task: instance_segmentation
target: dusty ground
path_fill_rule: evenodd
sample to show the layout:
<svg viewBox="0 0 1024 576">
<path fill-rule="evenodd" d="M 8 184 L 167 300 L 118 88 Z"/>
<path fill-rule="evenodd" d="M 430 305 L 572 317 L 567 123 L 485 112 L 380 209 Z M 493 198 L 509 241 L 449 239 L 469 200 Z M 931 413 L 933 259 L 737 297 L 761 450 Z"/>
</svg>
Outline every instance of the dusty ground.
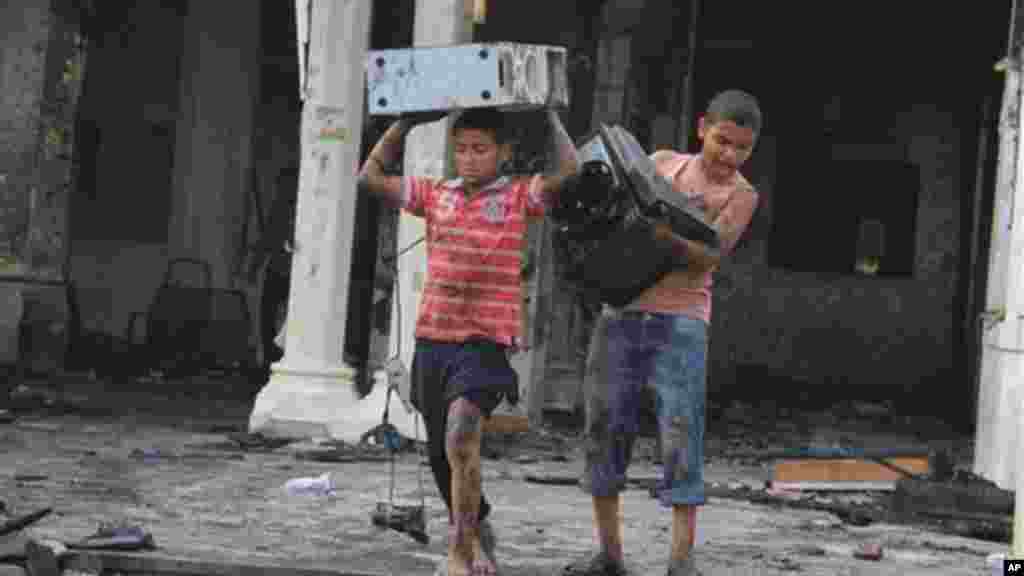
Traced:
<svg viewBox="0 0 1024 576">
<path fill-rule="evenodd" d="M 378 531 L 370 525 L 369 514 L 376 501 L 386 497 L 388 464 L 380 462 L 318 463 L 295 458 L 307 445 L 291 445 L 264 454 L 226 449 L 224 430 L 244 426 L 249 406 L 236 400 L 165 389 L 161 395 L 141 394 L 138 389 L 101 390 L 94 384 L 80 386 L 74 413 L 27 416 L 0 426 L 0 497 L 15 514 L 51 505 L 57 512 L 30 529 L 33 535 L 68 542 L 91 534 L 100 522 L 130 521 L 151 531 L 162 553 L 211 560 L 268 561 L 290 565 L 315 565 L 384 574 L 429 574 L 442 555 L 446 531 L 444 509 L 424 468 L 432 543 L 424 547 L 397 533 Z M 699 515 L 698 553 L 707 574 L 907 575 L 986 575 L 986 555 L 1005 550 L 1001 544 L 948 536 L 909 527 L 877 524 L 862 528 L 844 525 L 828 513 L 770 508 L 736 500 L 712 499 Z M 572 474 L 580 471 L 578 444 L 570 438 L 538 458 L 522 458 L 528 451 L 496 446 L 502 458 L 485 461 L 485 488 L 495 507 L 494 521 L 501 537 L 500 560 L 508 574 L 557 574 L 561 565 L 591 550 L 592 536 L 589 499 L 576 488 L 525 483 L 526 474 Z M 661 574 L 669 544 L 669 516 L 645 491 L 639 488 L 625 493 L 625 538 L 630 560 L 640 574 Z M 713 458 L 708 469 L 708 482 L 761 484 L 768 471 Z M 338 489 L 331 495 L 289 495 L 282 488 L 289 479 L 321 475 L 330 472 Z M 399 464 L 398 492 L 405 501 L 418 499 L 415 455 L 406 455 Z M 852 552 L 862 542 L 881 542 L 886 556 L 877 562 L 854 559 Z M 709 437 L 712 450 L 737 444 L 742 425 Z M 644 458 L 644 447 L 632 472 L 639 477 L 656 474 L 656 467 Z M 870 437 L 881 443 L 893 441 L 877 433 Z M 826 434 L 813 424 L 809 436 Z M 563 455 L 565 461 L 552 461 L 551 454 Z"/>
</svg>

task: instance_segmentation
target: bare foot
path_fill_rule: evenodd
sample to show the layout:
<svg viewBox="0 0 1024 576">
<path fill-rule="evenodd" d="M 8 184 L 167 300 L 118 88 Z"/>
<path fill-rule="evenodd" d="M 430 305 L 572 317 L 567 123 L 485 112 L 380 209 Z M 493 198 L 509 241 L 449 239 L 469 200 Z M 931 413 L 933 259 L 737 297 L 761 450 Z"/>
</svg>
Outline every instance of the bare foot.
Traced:
<svg viewBox="0 0 1024 576">
<path fill-rule="evenodd" d="M 470 563 L 464 560 L 449 557 L 447 564 L 447 571 L 444 576 L 474 576 L 473 568 Z"/>
<path fill-rule="evenodd" d="M 447 566 L 447 576 L 474 576 L 473 559 L 473 553 L 476 546 L 471 545 L 464 541 L 465 536 L 458 531 L 456 527 L 451 527 L 449 531 L 449 538 Z"/>
</svg>

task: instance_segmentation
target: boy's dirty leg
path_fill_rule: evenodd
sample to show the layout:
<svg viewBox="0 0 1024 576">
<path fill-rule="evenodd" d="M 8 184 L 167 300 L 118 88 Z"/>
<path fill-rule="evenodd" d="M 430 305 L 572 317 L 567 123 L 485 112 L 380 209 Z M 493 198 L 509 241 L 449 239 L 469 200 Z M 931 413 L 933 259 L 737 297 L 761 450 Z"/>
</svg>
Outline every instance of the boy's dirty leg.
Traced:
<svg viewBox="0 0 1024 576">
<path fill-rule="evenodd" d="M 690 553 L 694 543 L 695 528 L 694 523 L 696 507 L 685 505 L 673 506 L 672 543 L 669 564 L 669 575 L 673 576 L 677 573 L 687 574 L 686 569 L 693 570 L 687 565 L 691 563 Z"/>
<path fill-rule="evenodd" d="M 448 570 L 449 575 L 492 575 L 496 572 L 493 560 L 481 550 L 479 511 L 481 496 L 481 448 L 482 430 L 481 411 L 472 403 L 462 397 L 453 402 L 449 410 L 446 444 L 448 457 L 452 472 L 452 524 L 450 528 Z"/>
<path fill-rule="evenodd" d="M 621 514 L 621 498 L 617 495 L 612 496 L 601 496 L 593 498 L 594 515 L 597 526 L 597 537 L 601 547 L 601 551 L 607 558 L 620 565 L 624 563 Z"/>
</svg>

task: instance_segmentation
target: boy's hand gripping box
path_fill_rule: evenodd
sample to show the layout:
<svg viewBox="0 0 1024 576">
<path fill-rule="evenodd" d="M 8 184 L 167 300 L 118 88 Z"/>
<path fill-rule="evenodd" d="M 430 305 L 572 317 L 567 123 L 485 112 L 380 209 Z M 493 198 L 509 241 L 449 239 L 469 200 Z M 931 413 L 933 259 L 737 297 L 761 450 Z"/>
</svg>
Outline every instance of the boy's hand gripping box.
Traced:
<svg viewBox="0 0 1024 576">
<path fill-rule="evenodd" d="M 568 105 L 567 59 L 565 47 L 507 43 L 478 43 L 439 47 L 426 47 L 370 51 L 366 63 L 369 111 L 371 115 L 395 115 L 414 112 L 442 111 L 482 107 L 496 107 L 508 110 L 518 110 L 548 107 L 563 107 Z"/>
</svg>

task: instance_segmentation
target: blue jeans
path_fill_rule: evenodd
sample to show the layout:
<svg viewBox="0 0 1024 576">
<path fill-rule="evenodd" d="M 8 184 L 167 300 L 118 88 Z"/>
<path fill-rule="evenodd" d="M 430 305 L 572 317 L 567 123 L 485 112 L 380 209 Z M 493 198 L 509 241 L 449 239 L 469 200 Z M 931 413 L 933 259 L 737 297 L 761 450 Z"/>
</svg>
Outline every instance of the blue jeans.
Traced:
<svg viewBox="0 0 1024 576">
<path fill-rule="evenodd" d="M 683 316 L 630 311 L 606 311 L 597 320 L 588 357 L 586 469 L 583 480 L 583 489 L 595 496 L 614 496 L 624 488 L 634 440 L 638 432 L 642 392 L 646 385 L 655 390 L 658 427 L 661 439 L 664 476 L 658 487 L 659 498 L 664 506 L 704 505 L 703 448 L 705 421 L 706 388 L 707 325 L 703 321 Z"/>
</svg>

